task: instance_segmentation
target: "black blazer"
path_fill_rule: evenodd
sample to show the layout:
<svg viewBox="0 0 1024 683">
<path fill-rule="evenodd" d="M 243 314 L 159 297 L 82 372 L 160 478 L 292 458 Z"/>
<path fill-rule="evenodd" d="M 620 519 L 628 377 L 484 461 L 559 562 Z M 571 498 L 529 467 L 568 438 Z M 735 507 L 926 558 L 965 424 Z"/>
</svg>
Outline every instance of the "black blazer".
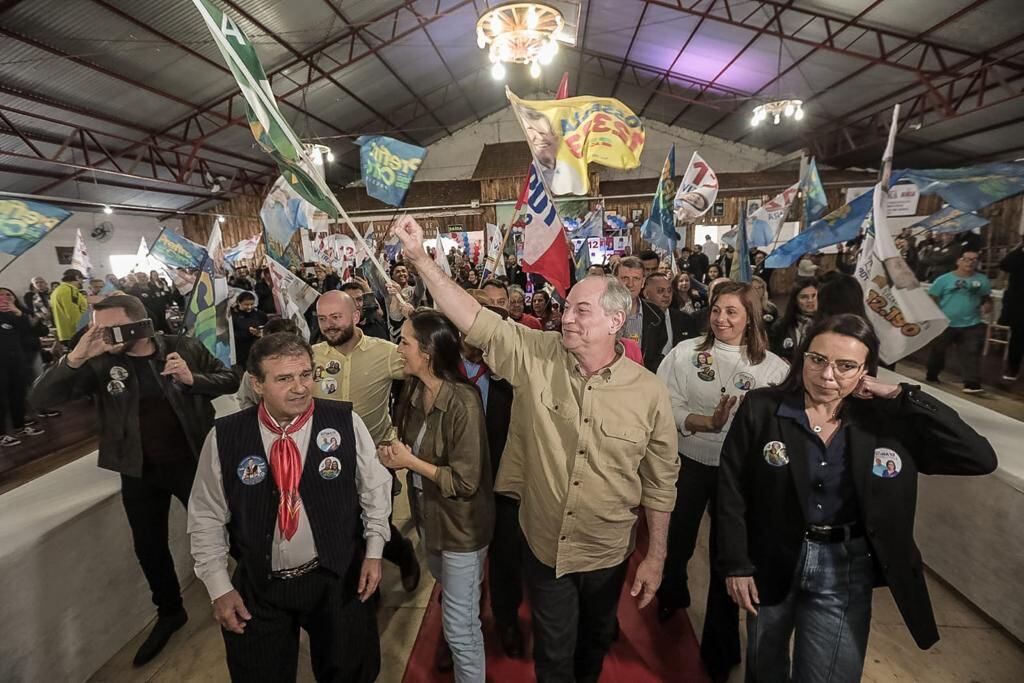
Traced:
<svg viewBox="0 0 1024 683">
<path fill-rule="evenodd" d="M 668 340 L 668 333 L 665 326 L 664 313 L 657 307 L 643 299 L 639 299 L 642 312 L 642 323 L 641 350 L 644 360 L 644 366 L 652 372 L 656 372 L 663 356 L 661 352 Z"/>
<path fill-rule="evenodd" d="M 918 474 L 977 475 L 993 472 L 998 464 L 991 444 L 960 419 L 956 412 L 914 386 L 903 383 L 901 395 L 891 400 L 847 400 L 842 417 L 848 429 L 848 457 L 862 522 L 875 559 L 876 585 L 888 585 L 902 616 L 919 647 L 926 650 L 939 639 L 922 569 L 922 560 L 913 538 Z M 754 576 L 762 605 L 774 605 L 785 599 L 791 587 L 806 528 L 804 509 L 810 486 L 810 473 L 799 425 L 790 419 L 777 416 L 777 409 L 786 396 L 778 387 L 750 391 L 741 403 L 723 446 L 717 489 L 718 547 L 716 563 L 724 576 Z M 871 474 L 877 448 L 894 450 L 902 462 L 902 471 L 891 479 Z M 766 459 L 766 445 L 775 440 L 784 443 L 789 464 L 773 467 Z"/>
<path fill-rule="evenodd" d="M 513 388 L 509 383 L 490 374 L 489 379 L 489 387 L 485 418 L 492 471 L 492 475 L 496 477 L 502 454 L 507 440 L 511 419 L 511 411 L 513 399 Z"/>
</svg>

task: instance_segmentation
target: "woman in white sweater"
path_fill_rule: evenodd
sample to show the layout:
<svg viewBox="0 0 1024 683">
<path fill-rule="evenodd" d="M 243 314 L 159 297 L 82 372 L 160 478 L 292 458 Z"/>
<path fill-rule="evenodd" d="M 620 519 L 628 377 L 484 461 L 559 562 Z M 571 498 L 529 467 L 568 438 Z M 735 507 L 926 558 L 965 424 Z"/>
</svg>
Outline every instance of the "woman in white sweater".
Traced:
<svg viewBox="0 0 1024 683">
<path fill-rule="evenodd" d="M 678 492 L 676 509 L 672 512 L 663 581 L 658 593 L 660 620 L 667 621 L 678 609 L 690 606 L 686 566 L 693 553 L 701 520 L 710 503 L 711 525 L 710 544 L 711 576 L 701 650 L 702 658 L 713 680 L 725 677 L 731 668 L 740 663 L 738 610 L 726 593 L 724 579 L 714 569 L 716 519 L 714 511 L 720 452 L 738 402 L 751 389 L 780 383 L 787 375 L 788 365 L 769 350 L 760 298 L 748 283 L 726 282 L 714 287 L 710 303 L 709 331 L 705 337 L 685 340 L 672 349 L 660 365 L 657 374 L 668 386 L 678 433 L 682 466 L 677 484 Z"/>
</svg>

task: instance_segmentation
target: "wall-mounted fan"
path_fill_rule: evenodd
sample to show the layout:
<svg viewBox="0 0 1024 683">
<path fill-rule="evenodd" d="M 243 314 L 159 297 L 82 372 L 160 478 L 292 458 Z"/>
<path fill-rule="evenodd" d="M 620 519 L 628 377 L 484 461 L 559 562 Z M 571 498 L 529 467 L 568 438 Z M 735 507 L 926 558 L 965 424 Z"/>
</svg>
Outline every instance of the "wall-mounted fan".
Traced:
<svg viewBox="0 0 1024 683">
<path fill-rule="evenodd" d="M 95 226 L 91 232 L 90 237 L 98 242 L 106 242 L 111 238 L 114 231 L 114 226 L 109 222 L 104 222 Z"/>
</svg>

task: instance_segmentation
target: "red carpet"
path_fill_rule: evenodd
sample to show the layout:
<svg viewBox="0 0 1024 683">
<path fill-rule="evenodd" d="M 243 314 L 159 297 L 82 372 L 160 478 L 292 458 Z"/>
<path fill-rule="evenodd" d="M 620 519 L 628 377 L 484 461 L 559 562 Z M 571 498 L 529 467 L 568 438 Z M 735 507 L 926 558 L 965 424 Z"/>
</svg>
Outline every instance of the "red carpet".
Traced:
<svg viewBox="0 0 1024 683">
<path fill-rule="evenodd" d="M 699 645 L 685 611 L 679 611 L 667 625 L 658 623 L 656 615 L 656 601 L 640 612 L 635 598 L 628 595 L 640 554 L 634 552 L 619 604 L 620 636 L 605 659 L 601 683 L 703 683 L 709 680 L 700 660 Z M 442 675 L 435 672 L 433 664 L 436 651 L 442 638 L 441 608 L 437 598 L 439 589 L 436 585 L 403 676 L 403 683 L 447 683 L 453 681 L 452 673 Z M 530 653 L 530 628 L 529 609 L 526 604 L 521 606 L 520 617 L 527 643 L 527 658 L 522 660 L 509 659 L 502 653 L 489 605 L 489 599 L 485 592 L 482 617 L 487 659 L 487 680 L 497 683 L 535 681 Z"/>
</svg>

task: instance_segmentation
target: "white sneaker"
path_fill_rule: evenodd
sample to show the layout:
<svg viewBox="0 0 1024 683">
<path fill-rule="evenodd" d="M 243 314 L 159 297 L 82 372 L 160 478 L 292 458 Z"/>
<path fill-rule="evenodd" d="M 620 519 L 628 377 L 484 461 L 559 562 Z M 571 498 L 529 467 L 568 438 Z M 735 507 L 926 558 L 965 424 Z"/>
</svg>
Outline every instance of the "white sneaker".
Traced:
<svg viewBox="0 0 1024 683">
<path fill-rule="evenodd" d="M 1017 375 L 1014 376 L 1004 375 L 1002 377 L 1002 381 L 1013 382 L 1017 381 L 1018 377 Z"/>
<path fill-rule="evenodd" d="M 14 446 L 19 445 L 21 441 L 9 435 L 2 435 L 0 438 L 0 447 Z"/>
<path fill-rule="evenodd" d="M 22 429 L 15 432 L 15 437 L 34 436 L 38 436 L 44 434 L 45 430 L 37 428 L 33 426 L 28 425 Z"/>
</svg>

